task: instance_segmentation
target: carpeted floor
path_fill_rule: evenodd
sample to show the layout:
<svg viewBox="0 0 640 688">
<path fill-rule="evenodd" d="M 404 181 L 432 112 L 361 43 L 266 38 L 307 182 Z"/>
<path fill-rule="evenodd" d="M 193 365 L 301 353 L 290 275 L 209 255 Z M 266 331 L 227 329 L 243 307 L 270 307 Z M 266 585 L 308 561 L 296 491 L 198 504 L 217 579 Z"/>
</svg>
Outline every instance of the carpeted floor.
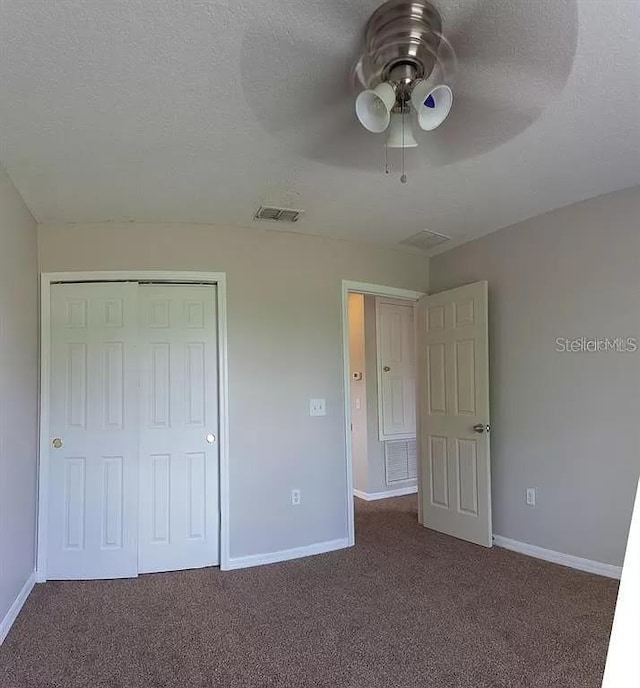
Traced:
<svg viewBox="0 0 640 688">
<path fill-rule="evenodd" d="M 600 686 L 617 591 L 617 582 L 538 561 L 496 548 L 490 551 L 425 530 L 417 524 L 415 496 L 370 503 L 357 502 L 356 548 L 282 564 L 226 573 L 213 569 L 144 576 L 135 580 L 92 582 L 54 582 L 36 586 L 0 652 L 0 687 L 5 688 L 71 688 L 252 687 L 447 688 L 522 687 L 595 688 Z"/>
</svg>

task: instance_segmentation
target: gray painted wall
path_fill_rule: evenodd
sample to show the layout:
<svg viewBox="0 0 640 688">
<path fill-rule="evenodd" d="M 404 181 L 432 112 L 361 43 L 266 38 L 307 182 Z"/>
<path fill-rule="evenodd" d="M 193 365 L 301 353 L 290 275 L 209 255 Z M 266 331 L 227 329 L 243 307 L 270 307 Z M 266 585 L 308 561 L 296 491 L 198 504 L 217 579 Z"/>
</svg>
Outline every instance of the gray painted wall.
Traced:
<svg viewBox="0 0 640 688">
<path fill-rule="evenodd" d="M 5 172 L 0 167 L 0 621 L 4 617 L 34 569 L 36 496 L 38 348 L 37 267 L 36 224 Z"/>
<path fill-rule="evenodd" d="M 347 537 L 346 475 L 341 310 L 341 281 L 346 279 L 424 291 L 428 285 L 428 261 L 422 257 L 365 245 L 261 229 L 217 228 L 211 226 L 124 224 L 43 226 L 39 227 L 39 258 L 42 271 L 152 269 L 225 271 L 228 275 L 231 493 L 230 498 L 231 556 L 235 557 L 283 550 Z M 327 417 L 309 418 L 309 398 L 327 398 Z M 291 507 L 290 489 L 302 489 L 301 506 Z"/>
<path fill-rule="evenodd" d="M 621 566 L 640 467 L 640 349 L 635 353 L 557 353 L 557 337 L 637 337 L 640 344 L 640 187 L 567 207 L 492 234 L 431 259 L 431 293 L 483 279 L 489 282 L 492 484 L 495 534 L 581 557 Z M 525 505 L 525 488 L 537 488 L 537 508 Z"/>
</svg>

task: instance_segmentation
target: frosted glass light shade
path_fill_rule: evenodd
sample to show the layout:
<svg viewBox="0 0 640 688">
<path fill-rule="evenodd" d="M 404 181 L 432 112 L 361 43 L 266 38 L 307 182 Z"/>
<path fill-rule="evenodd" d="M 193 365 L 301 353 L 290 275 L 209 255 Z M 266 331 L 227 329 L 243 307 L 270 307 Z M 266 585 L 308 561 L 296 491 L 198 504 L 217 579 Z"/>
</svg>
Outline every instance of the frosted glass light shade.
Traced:
<svg viewBox="0 0 640 688">
<path fill-rule="evenodd" d="M 395 104 L 396 98 L 395 90 L 390 84 L 386 83 L 379 84 L 374 90 L 366 90 L 359 94 L 356 100 L 356 113 L 359 121 L 367 130 L 373 133 L 380 133 L 386 130 L 390 122 L 390 113 Z"/>
<path fill-rule="evenodd" d="M 411 102 L 417 114 L 419 126 L 426 131 L 430 131 L 435 129 L 443 123 L 449 114 L 453 103 L 453 94 L 451 88 L 445 84 L 441 84 L 434 87 L 430 86 L 425 80 L 419 80 L 414 87 L 411 96 Z"/>
<path fill-rule="evenodd" d="M 406 112 L 404 116 L 404 135 L 403 132 L 403 115 L 400 113 L 393 113 L 391 116 L 391 122 L 387 144 L 387 148 L 413 148 L 419 146 L 413 134 L 410 116 Z"/>
</svg>

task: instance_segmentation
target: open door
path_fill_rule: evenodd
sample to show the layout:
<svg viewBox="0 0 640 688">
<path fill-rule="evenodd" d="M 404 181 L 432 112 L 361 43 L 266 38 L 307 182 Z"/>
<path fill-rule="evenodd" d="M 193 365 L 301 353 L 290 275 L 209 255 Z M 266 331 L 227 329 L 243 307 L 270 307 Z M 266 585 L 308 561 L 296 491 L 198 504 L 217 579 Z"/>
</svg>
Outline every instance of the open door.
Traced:
<svg viewBox="0 0 640 688">
<path fill-rule="evenodd" d="M 491 486 L 490 474 L 489 415 L 488 310 L 488 282 L 480 282 L 448 291 L 424 297 L 416 305 L 417 377 L 417 431 L 419 466 L 419 521 L 425 527 L 487 547 L 492 547 Z"/>
</svg>

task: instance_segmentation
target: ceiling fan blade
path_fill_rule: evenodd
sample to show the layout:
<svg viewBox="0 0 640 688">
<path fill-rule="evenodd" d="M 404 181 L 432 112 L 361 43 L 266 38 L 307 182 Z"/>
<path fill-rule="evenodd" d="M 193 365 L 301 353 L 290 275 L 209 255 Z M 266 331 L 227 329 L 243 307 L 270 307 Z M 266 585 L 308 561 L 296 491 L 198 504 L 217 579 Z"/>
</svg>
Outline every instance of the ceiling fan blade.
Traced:
<svg viewBox="0 0 640 688">
<path fill-rule="evenodd" d="M 292 149 L 302 157 L 332 166 L 364 171 L 384 169 L 384 145 L 386 134 L 376 135 L 366 131 L 357 122 L 351 99 L 345 99 L 342 103 L 321 120 L 312 123 L 291 139 Z"/>
<path fill-rule="evenodd" d="M 386 149 L 386 143 L 389 136 L 389 131 L 379 134 L 373 134 L 363 129 L 357 122 L 351 107 L 347 104 L 340 110 L 336 110 L 329 119 L 324 122 L 322 128 L 314 131 L 314 136 L 298 142 L 294 149 L 302 157 L 334 167 L 383 175 L 388 168 L 388 174 L 400 177 L 402 170 L 402 154 L 400 149 Z M 405 149 L 404 168 L 408 173 L 424 167 L 419 148 Z M 410 122 L 414 133 L 418 129 L 417 124 Z"/>
<path fill-rule="evenodd" d="M 254 36 L 249 33 L 243 44 L 241 63 L 241 78 L 245 98 L 259 123 L 269 132 L 286 132 L 294 128 L 305 126 L 309 119 L 321 117 L 325 111 L 349 96 L 348 81 L 341 82 L 339 75 L 348 72 L 348 62 L 345 57 L 287 35 L 277 37 L 277 47 L 267 51 L 258 44 Z"/>
<path fill-rule="evenodd" d="M 342 102 L 353 97 L 355 88 L 354 66 L 362 31 L 371 7 L 366 0 L 330 0 L 319 4 L 291 3 L 291 9 L 287 16 L 282 16 L 281 6 L 276 8 L 265 2 L 258 11 L 251 30 L 244 37 L 241 48 L 241 81 L 246 100 L 261 125 L 271 133 L 285 135 L 294 128 L 304 129 L 310 120 L 324 117 L 326 112 Z"/>
<path fill-rule="evenodd" d="M 471 158 L 490 151 L 524 132 L 562 91 L 571 70 L 577 42 L 577 10 L 575 0 L 463 0 L 455 7 L 450 7 L 443 19 L 445 36 L 450 40 L 457 55 L 458 69 L 453 85 L 454 103 L 450 116 L 440 128 L 427 135 L 419 135 L 420 147 L 425 149 L 425 160 L 428 165 L 445 165 Z"/>
<path fill-rule="evenodd" d="M 443 7 L 443 30 L 456 52 L 460 72 L 475 64 L 488 68 L 497 68 L 504 64 L 525 78 L 532 75 L 540 82 L 543 78 L 548 89 L 563 89 L 570 72 L 577 47 L 578 27 L 578 10 L 576 0 L 464 0 L 454 7 Z"/>
<path fill-rule="evenodd" d="M 457 96 L 450 116 L 440 128 L 428 133 L 421 131 L 412 116 L 411 120 L 412 128 L 420 147 L 405 151 L 404 163 L 407 173 L 424 167 L 443 166 L 478 156 L 491 150 L 522 133 L 535 122 L 542 110 L 541 104 L 527 102 L 521 107 L 494 89 L 484 95 L 462 94 Z M 303 129 L 291 133 L 287 143 L 289 149 L 302 157 L 333 166 L 353 170 L 384 173 L 387 162 L 392 175 L 401 173 L 401 152 L 390 148 L 385 155 L 385 143 L 389 132 L 377 135 L 366 132 L 356 121 L 351 101 L 345 101 L 324 118 L 310 123 Z"/>
<path fill-rule="evenodd" d="M 501 101 L 496 98 L 488 98 L 460 95 L 449 117 L 441 127 L 429 133 L 419 133 L 418 138 L 423 159 L 428 166 L 443 166 L 469 159 L 488 152 L 520 134 L 533 124 L 540 114 L 543 108 L 527 107 L 521 108 L 508 101 Z"/>
</svg>

